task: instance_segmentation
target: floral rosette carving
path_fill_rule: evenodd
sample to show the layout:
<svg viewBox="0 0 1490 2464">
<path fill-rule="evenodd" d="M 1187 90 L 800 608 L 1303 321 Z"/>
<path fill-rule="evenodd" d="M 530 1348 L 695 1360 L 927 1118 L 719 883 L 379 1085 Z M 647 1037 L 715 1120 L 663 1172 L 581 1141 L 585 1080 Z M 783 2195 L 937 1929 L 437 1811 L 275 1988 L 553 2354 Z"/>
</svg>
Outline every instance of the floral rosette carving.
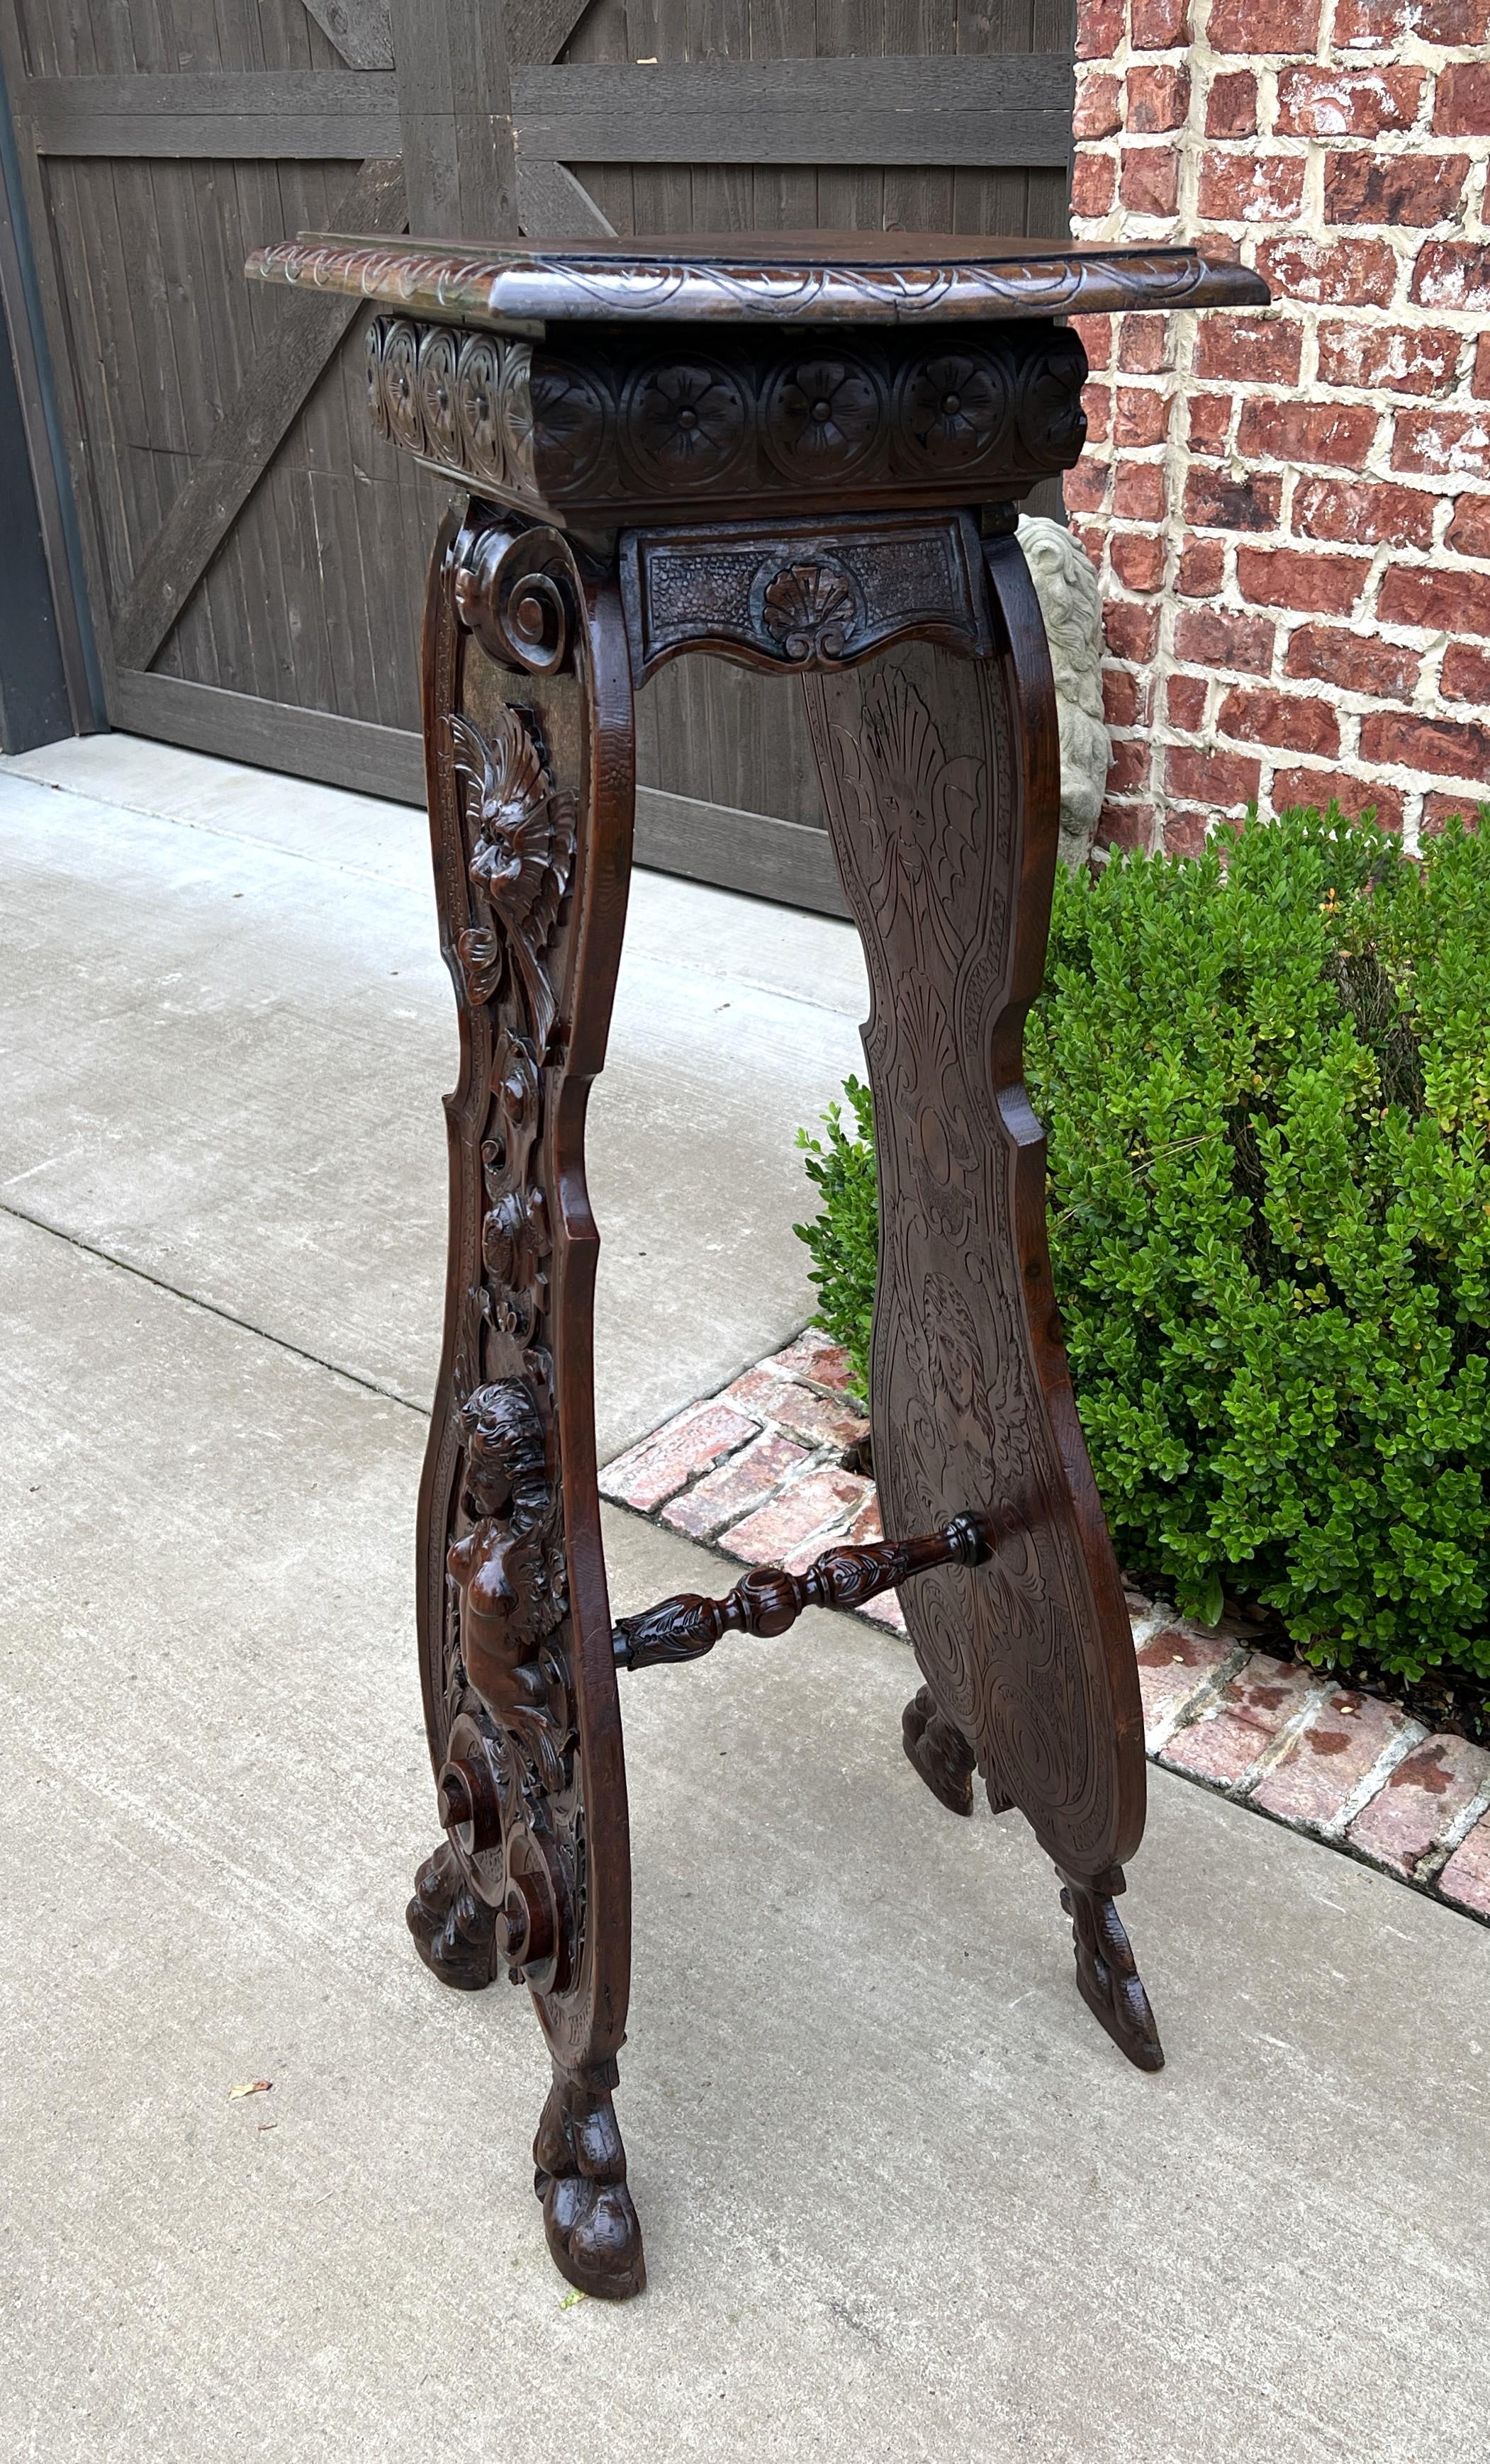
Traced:
<svg viewBox="0 0 1490 2464">
<path fill-rule="evenodd" d="M 458 435 L 453 457 L 458 460 L 462 443 L 473 473 L 500 485 L 505 477 L 499 407 L 504 364 L 500 344 L 492 338 L 477 334 L 466 338 L 460 350 L 456 390 Z"/>
<path fill-rule="evenodd" d="M 963 468 L 983 458 L 996 445 L 1007 425 L 1010 407 L 1008 381 L 995 361 L 981 354 L 946 353 L 912 366 L 901 381 L 901 421 L 914 454 L 940 471 Z"/>
<path fill-rule="evenodd" d="M 815 659 L 833 663 L 842 659 L 860 620 L 856 592 L 843 569 L 825 561 L 800 561 L 782 568 L 763 567 L 755 584 L 759 600 L 758 620 L 764 631 L 778 645 L 785 659 L 795 665 Z"/>
<path fill-rule="evenodd" d="M 1088 429 L 1079 395 L 1088 370 L 1085 355 L 1075 335 L 1063 335 L 1034 361 L 1025 372 L 1017 407 L 1018 436 L 1032 461 L 1054 471 L 1072 467 L 1079 457 Z"/>
<path fill-rule="evenodd" d="M 741 454 L 749 431 L 749 409 L 744 390 L 731 372 L 716 363 L 699 361 L 680 364 L 656 364 L 638 373 L 627 390 L 624 411 L 626 437 L 630 451 L 646 476 L 656 482 L 692 486 L 724 473 Z"/>
<path fill-rule="evenodd" d="M 882 431 L 886 405 L 884 389 L 860 362 L 847 358 L 823 358 L 800 363 L 779 373 L 766 389 L 764 437 L 771 460 L 789 476 L 816 480 L 840 477 L 866 462 Z"/>
<path fill-rule="evenodd" d="M 543 487 L 562 495 L 579 489 L 594 471 L 607 442 L 608 419 L 603 394 L 589 376 L 577 365 L 545 358 L 536 372 L 526 365 L 523 383 L 509 385 L 502 403 L 503 432 L 514 468 L 538 488 L 541 463 Z M 523 346 L 525 360 L 531 361 L 526 345 Z"/>
<path fill-rule="evenodd" d="M 456 393 L 459 348 L 456 337 L 446 327 L 427 327 L 420 340 L 417 362 L 419 403 L 427 443 L 431 451 L 443 459 L 456 458 L 461 449 Z"/>
<path fill-rule="evenodd" d="M 424 444 L 423 409 L 418 380 L 418 329 L 402 319 L 389 321 L 383 330 L 383 400 L 393 441 L 406 450 L 422 451 Z"/>
</svg>

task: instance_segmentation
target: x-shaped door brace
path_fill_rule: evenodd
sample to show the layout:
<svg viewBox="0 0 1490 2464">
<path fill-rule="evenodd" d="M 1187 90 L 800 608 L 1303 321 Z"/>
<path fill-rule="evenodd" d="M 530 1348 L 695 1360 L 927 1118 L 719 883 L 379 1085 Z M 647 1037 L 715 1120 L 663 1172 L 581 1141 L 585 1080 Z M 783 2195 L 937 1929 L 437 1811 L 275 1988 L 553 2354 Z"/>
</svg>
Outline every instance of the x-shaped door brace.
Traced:
<svg viewBox="0 0 1490 2464">
<path fill-rule="evenodd" d="M 239 391 L 218 416 L 211 437 L 132 580 L 111 626 L 115 658 L 121 669 L 145 670 L 154 660 L 359 311 L 356 299 L 329 295 L 294 295 L 283 299 L 276 334 L 258 353 Z M 559 162 L 536 161 L 518 165 L 518 216 L 523 233 L 589 229 L 607 234 L 613 230 L 582 184 Z M 367 161 L 329 210 L 330 228 L 353 233 L 397 235 L 409 228 L 403 164 L 393 160 Z M 351 68 L 385 71 L 395 66 L 389 0 L 303 0 L 307 10 Z M 586 12 L 589 0 L 506 0 L 505 28 L 509 56 L 517 64 L 549 65 L 557 58 Z"/>
</svg>

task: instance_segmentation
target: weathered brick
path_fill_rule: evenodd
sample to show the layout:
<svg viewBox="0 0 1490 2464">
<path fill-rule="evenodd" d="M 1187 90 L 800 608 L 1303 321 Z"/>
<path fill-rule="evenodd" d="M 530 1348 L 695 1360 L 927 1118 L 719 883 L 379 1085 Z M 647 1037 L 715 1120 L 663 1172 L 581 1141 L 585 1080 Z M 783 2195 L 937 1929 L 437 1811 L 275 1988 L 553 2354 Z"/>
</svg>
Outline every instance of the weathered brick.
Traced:
<svg viewBox="0 0 1490 2464">
<path fill-rule="evenodd" d="M 1390 1753 L 1422 1738 L 1426 1731 L 1395 1705 L 1346 1688 L 1329 1692 L 1279 1759 L 1251 1791 L 1251 1801 L 1294 1826 L 1325 1835 L 1339 1828 L 1353 1796 Z"/>
<path fill-rule="evenodd" d="M 1359 817 L 1372 811 L 1379 827 L 1400 836 L 1403 825 L 1403 800 L 1399 791 L 1374 778 L 1367 779 L 1344 771 L 1293 767 L 1275 772 L 1270 800 L 1275 814 L 1301 805 L 1324 811 L 1332 801 L 1348 816 Z"/>
<path fill-rule="evenodd" d="M 1125 587 L 1140 592 L 1156 590 L 1162 583 L 1166 559 L 1166 545 L 1162 537 L 1152 532 L 1115 531 L 1111 534 L 1109 550 L 1112 572 Z"/>
<path fill-rule="evenodd" d="M 1360 633 L 1324 626 L 1303 626 L 1294 630 L 1289 639 L 1283 669 L 1290 677 L 1324 681 L 1347 692 L 1408 699 L 1414 691 L 1421 665 L 1420 653 L 1386 644 L 1370 633 Z"/>
<path fill-rule="evenodd" d="M 1123 33 L 1125 13 L 1124 0 L 1077 0 L 1075 50 L 1078 59 L 1106 59 L 1113 55 Z"/>
<path fill-rule="evenodd" d="M 1179 146 L 1171 143 L 1125 144 L 1121 155 L 1119 196 L 1123 206 L 1133 212 L 1165 218 L 1175 213 L 1178 202 Z"/>
<path fill-rule="evenodd" d="M 1490 309 L 1490 244 L 1479 240 L 1442 240 L 1426 242 L 1418 252 L 1412 282 L 1412 299 L 1433 308 L 1469 312 Z"/>
<path fill-rule="evenodd" d="M 1225 551 L 1221 541 L 1190 538 L 1183 542 L 1173 585 L 1176 595 L 1211 599 L 1221 587 L 1224 580 Z"/>
<path fill-rule="evenodd" d="M 1132 728 L 1146 723 L 1151 689 L 1146 679 L 1142 681 L 1132 671 L 1108 665 L 1102 669 L 1103 713 L 1105 723 L 1111 728 Z"/>
<path fill-rule="evenodd" d="M 1442 1734 L 1428 1738 L 1397 1765 L 1379 1793 L 1350 1825 L 1346 1835 L 1351 1845 L 1373 1861 L 1411 1880 L 1416 1878 L 1490 1777 L 1490 1755 L 1457 1735 Z"/>
<path fill-rule="evenodd" d="M 1192 465 L 1185 485 L 1183 507 L 1186 519 L 1198 528 L 1221 528 L 1239 531 L 1269 532 L 1277 528 L 1280 510 L 1282 479 L 1275 474 L 1245 473 L 1234 476 L 1228 471 L 1198 464 Z"/>
<path fill-rule="evenodd" d="M 1159 444 L 1166 437 L 1172 398 L 1158 388 L 1120 385 L 1116 389 L 1113 434 L 1115 445 L 1120 448 L 1143 448 Z"/>
<path fill-rule="evenodd" d="M 1306 55 L 1313 52 L 1318 42 L 1320 11 L 1319 0 L 1212 0 L 1208 31 L 1211 46 L 1217 54 L 1259 54 Z"/>
<path fill-rule="evenodd" d="M 1398 43 L 1405 34 L 1417 34 L 1425 44 L 1452 47 L 1482 42 L 1490 17 L 1485 0 L 1338 0 L 1334 30 L 1336 45 L 1366 49 Z"/>
<path fill-rule="evenodd" d="M 1490 724 L 1462 720 L 1438 719 L 1403 713 L 1385 711 L 1367 714 L 1361 724 L 1361 759 L 1367 762 L 1383 762 L 1429 772 L 1437 776 L 1470 781 L 1480 792 L 1490 793 Z"/>
<path fill-rule="evenodd" d="M 1423 797 L 1419 819 L 1419 831 L 1425 835 L 1435 835 L 1456 819 L 1477 827 L 1478 802 L 1475 797 L 1431 790 Z"/>
<path fill-rule="evenodd" d="M 1383 326 L 1353 320 L 1322 320 L 1318 331 L 1319 375 L 1322 383 L 1372 390 L 1385 389 L 1420 395 L 1446 392 L 1453 387 L 1463 338 L 1451 327 Z"/>
<path fill-rule="evenodd" d="M 785 1377 L 804 1378 L 837 1395 L 847 1390 L 853 1374 L 849 1352 L 819 1328 L 809 1327 L 762 1366 Z"/>
<path fill-rule="evenodd" d="M 1202 314 L 1197 318 L 1193 367 L 1197 379 L 1292 385 L 1300 375 L 1302 329 L 1296 319 L 1281 318 L 1249 318 L 1234 314 Z"/>
<path fill-rule="evenodd" d="M 1290 222 L 1298 219 L 1301 209 L 1305 164 L 1297 156 L 1238 153 L 1215 150 L 1201 156 L 1198 201 L 1200 216 L 1211 222 Z"/>
<path fill-rule="evenodd" d="M 1393 469 L 1448 476 L 1465 475 L 1483 480 L 1490 479 L 1490 409 L 1467 412 L 1436 407 L 1399 410 L 1394 417 L 1391 460 Z"/>
<path fill-rule="evenodd" d="M 1101 219 L 1111 211 L 1116 198 L 1118 163 L 1116 156 L 1083 147 L 1077 151 L 1073 165 L 1071 187 L 1071 212 L 1075 219 Z"/>
<path fill-rule="evenodd" d="M 1444 543 L 1457 554 L 1490 559 L 1490 497 L 1465 495 L 1458 497 Z"/>
<path fill-rule="evenodd" d="M 1490 706 L 1490 651 L 1460 643 L 1448 645 L 1440 670 L 1439 690 L 1442 698 Z"/>
<path fill-rule="evenodd" d="M 1108 600 L 1103 606 L 1103 626 L 1106 642 L 1115 655 L 1138 665 L 1145 664 L 1153 659 L 1158 640 L 1159 609 L 1151 604 Z"/>
<path fill-rule="evenodd" d="M 1213 815 L 1208 807 L 1183 807 L 1170 803 L 1167 808 L 1162 836 L 1163 852 L 1168 856 L 1194 857 L 1201 853 L 1210 835 Z"/>
<path fill-rule="evenodd" d="M 1490 399 L 1490 331 L 1480 332 L 1477 341 L 1470 384 L 1471 392 L 1479 399 Z"/>
<path fill-rule="evenodd" d="M 662 1507 L 660 1520 L 671 1528 L 697 1539 L 710 1540 L 728 1526 L 762 1507 L 789 1473 L 810 1460 L 807 1449 L 778 1433 L 767 1433 L 717 1466 L 692 1487 L 676 1496 Z"/>
<path fill-rule="evenodd" d="M 1326 155 L 1324 165 L 1324 219 L 1329 224 L 1368 223 L 1391 227 L 1427 227 L 1453 219 L 1459 210 L 1470 162 L 1464 155 L 1438 156 L 1416 153 L 1398 155 L 1337 152 Z"/>
<path fill-rule="evenodd" d="M 866 1480 L 834 1467 L 809 1472 L 789 1485 L 775 1499 L 723 1532 L 719 1545 L 729 1553 L 754 1564 L 778 1563 L 812 1536 L 838 1527 L 865 1502 L 872 1485 Z"/>
<path fill-rule="evenodd" d="M 1230 395 L 1193 394 L 1189 399 L 1189 421 L 1188 443 L 1191 452 L 1217 453 L 1224 451 L 1234 409 L 1234 397 Z"/>
<path fill-rule="evenodd" d="M 863 1416 L 843 1398 L 820 1396 L 791 1378 L 774 1376 L 767 1368 L 758 1367 L 747 1372 L 724 1390 L 723 1400 L 772 1421 L 813 1445 L 847 1446 L 867 1433 L 868 1423 Z"/>
<path fill-rule="evenodd" d="M 1378 606 L 1382 620 L 1389 623 L 1423 627 L 1449 633 L 1490 636 L 1490 575 L 1397 566 L 1390 568 L 1383 578 Z"/>
<path fill-rule="evenodd" d="M 599 1486 L 603 1494 L 644 1512 L 653 1510 L 710 1466 L 758 1434 L 760 1419 L 721 1400 L 696 1403 L 611 1463 L 600 1474 Z"/>
<path fill-rule="evenodd" d="M 1374 480 L 1345 481 L 1306 478 L 1301 482 L 1294 500 L 1292 526 L 1302 537 L 1363 546 L 1382 543 L 1426 549 L 1431 544 L 1437 499 L 1429 493 Z"/>
<path fill-rule="evenodd" d="M 1164 1764 L 1230 1790 L 1243 1787 L 1258 1760 L 1309 1706 L 1318 1683 L 1304 1669 L 1257 1652 L 1220 1689 L 1215 1707 L 1172 1736 L 1159 1757 Z"/>
<path fill-rule="evenodd" d="M 1448 63 L 1439 73 L 1435 87 L 1433 124 L 1436 133 L 1459 135 L 1490 135 L 1490 65 L 1480 61 Z"/>
<path fill-rule="evenodd" d="M 1111 360 L 1114 319 L 1111 315 L 1083 315 L 1070 319 L 1070 329 L 1076 333 L 1082 345 L 1090 367 L 1095 370 L 1107 369 Z"/>
<path fill-rule="evenodd" d="M 1301 612 L 1345 615 L 1355 609 L 1370 565 L 1363 559 L 1287 549 L 1268 550 L 1243 545 L 1237 549 L 1237 579 L 1242 597 L 1253 604 L 1278 606 Z"/>
<path fill-rule="evenodd" d="M 1261 242 L 1257 251 L 1257 269 L 1269 282 L 1276 297 L 1310 304 L 1386 306 L 1394 295 L 1399 262 L 1393 251 L 1382 240 L 1326 241 L 1301 236 Z M 1460 305 L 1458 301 L 1443 300 L 1439 305 Z"/>
<path fill-rule="evenodd" d="M 1115 516 L 1124 518 L 1146 521 L 1162 521 L 1167 508 L 1167 481 L 1162 464 L 1123 459 L 1114 473 L 1112 507 Z"/>
<path fill-rule="evenodd" d="M 1213 138 L 1233 138 L 1256 134 L 1257 127 L 1257 82 L 1255 73 L 1243 71 L 1219 75 L 1213 78 L 1207 98 L 1206 133 Z"/>
<path fill-rule="evenodd" d="M 1096 846 L 1127 850 L 1145 849 L 1153 845 L 1157 822 L 1156 807 L 1149 802 L 1129 803 L 1109 798 L 1103 804 L 1094 834 Z"/>
<path fill-rule="evenodd" d="M 1374 407 L 1329 403 L 1322 405 L 1263 398 L 1243 403 L 1236 448 L 1244 459 L 1270 457 L 1293 465 L 1321 463 L 1354 471 L 1363 469 L 1376 432 L 1378 414 Z"/>
<path fill-rule="evenodd" d="M 1166 698 L 1166 715 L 1168 726 L 1190 733 L 1198 732 L 1203 724 L 1209 683 L 1209 679 L 1174 673 L 1168 680 Z"/>
<path fill-rule="evenodd" d="M 1162 51 L 1185 44 L 1189 37 L 1189 0 L 1131 0 L 1130 22 L 1131 44 L 1134 51 Z"/>
<path fill-rule="evenodd" d="M 1110 466 L 1087 456 L 1064 475 L 1062 493 L 1067 513 L 1099 513 L 1105 503 Z"/>
<path fill-rule="evenodd" d="M 1171 746 L 1165 751 L 1165 783 L 1169 794 L 1215 808 L 1231 808 L 1246 805 L 1257 797 L 1261 766 L 1256 759 L 1230 751 Z"/>
<path fill-rule="evenodd" d="M 1166 1625 L 1139 1647 L 1136 1654 L 1143 1704 L 1147 1752 L 1157 1752 L 1190 1709 L 1239 1665 L 1240 1651 L 1234 1642 L 1204 1631 L 1186 1621 Z"/>
<path fill-rule="evenodd" d="M 1339 752 L 1339 724 L 1332 705 L 1317 696 L 1289 694 L 1265 687 L 1234 688 L 1225 694 L 1216 719 L 1219 734 L 1271 749 L 1283 749 L 1331 757 Z"/>
<path fill-rule="evenodd" d="M 881 1511 L 877 1492 L 872 1492 L 853 1520 L 848 1530 L 849 1541 L 856 1546 L 875 1545 L 884 1539 Z"/>
<path fill-rule="evenodd" d="M 1143 314 L 1123 318 L 1119 351 L 1119 367 L 1125 373 L 1153 374 L 1168 370 L 1173 364 L 1173 338 L 1171 320 L 1165 317 Z"/>
<path fill-rule="evenodd" d="M 1132 792 L 1148 784 L 1151 765 L 1152 748 L 1147 737 L 1118 737 L 1111 744 L 1111 758 L 1106 784 L 1109 792 L 1116 795 Z"/>
<path fill-rule="evenodd" d="M 1106 442 L 1110 434 L 1112 401 L 1112 388 L 1105 383 L 1090 382 L 1082 387 L 1081 404 L 1086 422 L 1088 446 L 1099 446 Z"/>
<path fill-rule="evenodd" d="M 1115 76 L 1088 74 L 1080 78 L 1078 89 L 1073 122 L 1074 135 L 1079 142 L 1098 140 L 1114 134 L 1122 124 L 1123 80 Z"/>
<path fill-rule="evenodd" d="M 1421 100 L 1425 73 L 1419 68 L 1340 69 L 1310 64 L 1283 69 L 1278 78 L 1278 134 L 1323 138 L 1348 136 L 1367 137 L 1412 127 Z"/>
<path fill-rule="evenodd" d="M 1437 1890 L 1448 1901 L 1482 1918 L 1490 1919 L 1490 1814 L 1479 1820 L 1451 1856 L 1437 1878 Z"/>
<path fill-rule="evenodd" d="M 1237 670 L 1250 673 L 1268 674 L 1272 666 L 1277 627 L 1270 618 L 1208 608 L 1181 610 L 1176 619 L 1174 641 L 1177 658 L 1213 671 Z"/>
<path fill-rule="evenodd" d="M 1170 64 L 1139 66 L 1129 72 L 1126 82 L 1127 90 L 1126 127 L 1128 134 L 1157 134 L 1183 127 L 1189 109 L 1190 83 L 1189 68 Z"/>
</svg>

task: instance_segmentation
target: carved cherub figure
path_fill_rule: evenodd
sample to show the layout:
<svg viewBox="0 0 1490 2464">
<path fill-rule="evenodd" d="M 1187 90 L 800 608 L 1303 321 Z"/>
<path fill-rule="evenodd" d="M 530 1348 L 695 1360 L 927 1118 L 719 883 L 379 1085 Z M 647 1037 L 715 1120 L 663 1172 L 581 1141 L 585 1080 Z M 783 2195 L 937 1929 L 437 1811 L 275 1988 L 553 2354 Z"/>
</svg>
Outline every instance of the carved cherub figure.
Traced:
<svg viewBox="0 0 1490 2464">
<path fill-rule="evenodd" d="M 472 1529 L 448 1551 L 447 1570 L 459 1594 L 461 1647 L 467 1673 L 500 1720 L 542 1711 L 547 1693 L 538 1658 L 542 1642 L 562 1623 L 567 1604 L 565 1569 L 546 1470 L 544 1432 L 534 1397 L 525 1382 L 512 1377 L 482 1386 L 468 1398 L 461 1415 L 468 1441 L 467 1502 L 477 1517 Z"/>
</svg>

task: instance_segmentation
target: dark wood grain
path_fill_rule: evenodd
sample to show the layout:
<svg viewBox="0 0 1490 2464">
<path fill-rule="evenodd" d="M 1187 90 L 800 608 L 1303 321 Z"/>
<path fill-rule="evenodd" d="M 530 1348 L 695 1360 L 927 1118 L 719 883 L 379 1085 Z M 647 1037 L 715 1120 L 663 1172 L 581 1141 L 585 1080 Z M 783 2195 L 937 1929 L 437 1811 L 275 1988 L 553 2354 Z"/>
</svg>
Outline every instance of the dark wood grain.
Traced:
<svg viewBox="0 0 1490 2464">
<path fill-rule="evenodd" d="M 139 566 L 114 619 L 115 656 L 123 669 L 145 669 L 176 621 L 205 569 L 287 433 L 356 314 L 355 301 L 329 299 L 300 303 L 301 314 L 281 320 L 278 332 L 214 426 L 209 442 Z M 345 200 L 360 216 L 391 234 L 403 231 L 408 216 L 401 165 L 394 160 L 364 163 Z"/>
<path fill-rule="evenodd" d="M 571 2283 L 610 2299 L 641 2289 L 642 2246 L 611 2100 L 630 1990 L 630 1872 L 624 1769 L 597 1498 L 590 1351 L 597 1235 L 586 1192 L 583 1130 L 587 1087 L 602 1066 L 625 913 L 634 784 L 630 675 L 616 583 L 550 531 L 501 523 L 477 505 L 446 521 L 434 556 L 426 626 L 425 728 L 437 909 L 460 1024 L 460 1078 L 447 1104 L 452 1198 L 445 1337 L 420 1501 L 420 1633 L 425 1708 L 446 1846 L 420 1873 L 408 1921 L 432 1971 L 460 1987 L 480 1981 L 484 1907 L 494 1911 L 493 1954 L 530 1987 L 555 2071 L 534 2149 L 551 2252 Z"/>
</svg>

